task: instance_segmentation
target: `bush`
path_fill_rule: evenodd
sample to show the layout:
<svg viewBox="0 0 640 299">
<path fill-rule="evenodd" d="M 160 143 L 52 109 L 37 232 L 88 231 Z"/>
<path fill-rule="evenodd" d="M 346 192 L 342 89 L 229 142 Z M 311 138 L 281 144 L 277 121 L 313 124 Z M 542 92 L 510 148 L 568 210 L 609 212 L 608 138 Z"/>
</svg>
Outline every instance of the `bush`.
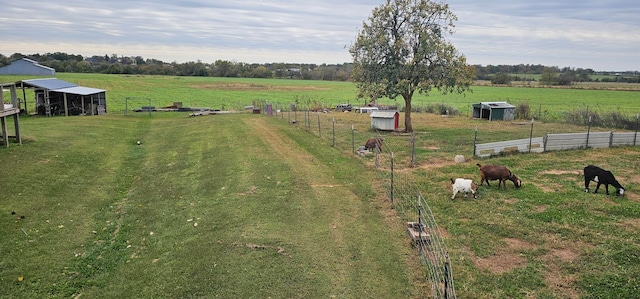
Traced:
<svg viewBox="0 0 640 299">
<path fill-rule="evenodd" d="M 530 119 L 530 108 L 528 102 L 524 102 L 517 104 L 515 112 L 515 118 L 518 119 Z"/>
</svg>

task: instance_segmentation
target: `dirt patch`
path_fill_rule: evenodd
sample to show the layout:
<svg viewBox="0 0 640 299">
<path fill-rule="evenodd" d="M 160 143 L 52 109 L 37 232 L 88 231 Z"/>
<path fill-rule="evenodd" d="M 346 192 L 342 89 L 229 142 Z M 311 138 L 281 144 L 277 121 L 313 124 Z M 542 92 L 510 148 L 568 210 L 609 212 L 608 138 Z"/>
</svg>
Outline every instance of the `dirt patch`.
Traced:
<svg viewBox="0 0 640 299">
<path fill-rule="evenodd" d="M 537 206 L 536 208 L 535 206 L 535 211 L 539 213 L 541 213 L 545 211 L 547 211 L 545 210 L 549 207 L 547 206 Z"/>
<path fill-rule="evenodd" d="M 623 221 L 620 224 L 618 224 L 626 229 L 633 231 L 637 231 L 640 230 L 640 219 L 628 219 Z"/>
<path fill-rule="evenodd" d="M 537 183 L 531 183 L 539 189 L 546 193 L 557 192 L 561 191 L 562 189 L 562 185 L 555 183 L 547 183 L 543 184 Z"/>
<path fill-rule="evenodd" d="M 422 168 L 426 169 L 433 168 L 438 168 L 457 164 L 455 161 L 451 160 L 452 161 L 447 160 L 437 159 L 432 159 L 434 160 L 429 160 L 419 165 L 418 164 L 418 168 Z"/>
<path fill-rule="evenodd" d="M 561 298 L 580 298 L 581 294 L 579 290 L 575 285 L 576 279 L 575 275 L 563 275 L 561 270 L 556 266 L 552 264 L 547 267 L 547 271 L 544 279 L 546 283 L 550 289 L 554 290 L 554 294 Z"/>
<path fill-rule="evenodd" d="M 538 173 L 541 174 L 549 174 L 556 175 L 573 174 L 578 176 L 582 174 L 583 173 L 579 170 L 573 170 L 569 171 L 565 170 L 545 170 L 547 171 L 542 171 Z"/>
<path fill-rule="evenodd" d="M 500 274 L 519 268 L 526 266 L 527 260 L 519 253 L 522 250 L 536 249 L 535 245 L 520 239 L 511 238 L 507 238 L 503 240 L 506 242 L 506 246 L 502 247 L 497 250 L 495 255 L 486 258 L 478 257 L 472 257 L 472 260 L 476 266 L 482 269 L 485 269 L 495 274 Z"/>
</svg>

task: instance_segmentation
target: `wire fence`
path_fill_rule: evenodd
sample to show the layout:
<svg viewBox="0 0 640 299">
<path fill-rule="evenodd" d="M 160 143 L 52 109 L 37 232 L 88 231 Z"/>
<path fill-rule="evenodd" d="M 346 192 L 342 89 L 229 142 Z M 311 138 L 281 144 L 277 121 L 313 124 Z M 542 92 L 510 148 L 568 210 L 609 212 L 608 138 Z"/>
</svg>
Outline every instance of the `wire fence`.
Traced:
<svg viewBox="0 0 640 299">
<path fill-rule="evenodd" d="M 410 171 L 405 171 L 417 163 L 415 153 L 416 134 L 404 134 L 396 132 L 375 131 L 360 124 L 352 123 L 321 110 L 313 111 L 307 107 L 301 108 L 295 104 L 271 106 L 265 103 L 256 103 L 254 111 L 280 119 L 288 123 L 302 128 L 328 142 L 331 146 L 362 157 L 363 162 L 374 168 L 384 190 L 394 209 L 402 220 L 420 262 L 424 267 L 426 279 L 431 283 L 433 298 L 456 298 L 454 281 L 447 249 L 436 220 L 428 203 Z M 371 139 L 370 148 L 365 144 Z"/>
</svg>

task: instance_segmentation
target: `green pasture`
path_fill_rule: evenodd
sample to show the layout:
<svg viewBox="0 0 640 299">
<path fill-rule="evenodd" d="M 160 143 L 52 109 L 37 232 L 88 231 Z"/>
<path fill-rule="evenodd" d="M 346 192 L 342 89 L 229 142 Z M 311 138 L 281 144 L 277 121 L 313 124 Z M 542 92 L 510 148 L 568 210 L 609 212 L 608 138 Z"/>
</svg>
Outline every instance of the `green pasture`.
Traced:
<svg viewBox="0 0 640 299">
<path fill-rule="evenodd" d="M 279 121 L 249 114 L 191 118 L 184 113 L 167 113 L 157 115 L 27 118 L 22 121 L 23 144 L 0 149 L 0 163 L 4 171 L 0 183 L 0 286 L 4 298 L 238 298 L 358 298 L 367 297 L 402 298 L 421 296 L 418 287 L 411 284 L 413 274 L 406 268 L 410 248 L 405 246 L 404 232 L 387 227 L 367 177 L 367 169 L 357 160 L 327 146 L 316 138 Z M 280 143 L 270 144 L 275 137 Z"/>
<path fill-rule="evenodd" d="M 59 73 L 58 78 L 90 87 L 106 89 L 109 113 L 105 116 L 20 117 L 23 144 L 0 149 L 0 282 L 3 298 L 267 298 L 429 298 L 431 285 L 404 230 L 402 212 L 391 208 L 373 167 L 373 156 L 352 156 L 352 142 L 356 147 L 377 134 L 369 129 L 369 116 L 355 113 L 310 114 L 310 128 L 291 124 L 292 111 L 271 117 L 246 113 L 193 117 L 183 113 L 123 113 L 126 97 L 149 97 L 157 108 L 181 100 L 185 106 L 236 109 L 260 100 L 285 106 L 291 103 L 332 105 L 356 100 L 354 84 L 344 82 L 76 74 Z M 639 291 L 640 187 L 640 146 L 509 155 L 480 160 L 470 157 L 475 136 L 479 142 L 493 142 L 552 133 L 583 132 L 588 128 L 544 121 L 531 125 L 470 119 L 464 111 L 474 102 L 500 100 L 542 106 L 548 114 L 586 107 L 638 112 L 637 92 L 477 86 L 468 95 L 416 96 L 416 105 L 446 103 L 461 109 L 462 115 L 449 117 L 422 113 L 413 114 L 416 137 L 416 165 L 395 165 L 423 194 L 441 228 L 450 257 L 458 298 L 634 298 Z M 525 182 L 518 190 L 509 181 L 505 190 L 482 185 L 478 200 L 459 198 L 452 202 L 449 177 L 479 178 L 476 163 L 506 165 Z M 581 168 L 590 163 L 612 170 L 627 190 L 624 198 L 584 192 Z M 384 139 L 400 159 L 408 158 L 407 134 L 387 134 Z M 451 162 L 458 153 L 467 156 L 465 164 Z M 28 78 L 0 75 L 4 83 Z M 332 142 L 330 126 L 336 125 L 337 143 Z M 317 122 L 325 126 L 320 131 L 313 127 Z M 305 117 L 299 112 L 294 116 L 301 122 Z"/>
<path fill-rule="evenodd" d="M 366 101 L 357 98 L 357 91 L 354 84 L 350 82 L 316 81 L 276 79 L 222 78 L 89 74 L 58 73 L 57 78 L 85 86 L 107 90 L 107 99 L 108 111 L 112 113 L 121 113 L 125 108 L 127 98 L 151 98 L 151 105 L 158 107 L 170 106 L 175 102 L 182 102 L 184 107 L 202 107 L 226 110 L 238 110 L 245 106 L 260 102 L 269 102 L 279 109 L 288 110 L 291 104 L 296 104 L 303 109 L 307 107 L 334 107 L 339 103 L 350 103 L 355 106 L 363 105 Z M 640 93 L 636 91 L 618 90 L 616 84 L 604 85 L 600 83 L 593 83 L 595 89 L 584 88 L 549 88 L 516 86 L 510 87 L 477 85 L 472 87 L 472 91 L 464 94 L 453 94 L 443 95 L 435 91 L 428 95 L 414 94 L 413 108 L 425 107 L 431 105 L 445 104 L 457 108 L 463 116 L 471 116 L 472 104 L 491 101 L 506 101 L 516 105 L 523 103 L 528 104 L 533 117 L 544 120 L 560 120 L 565 113 L 582 110 L 596 111 L 600 113 L 617 112 L 631 118 L 640 113 Z M 10 76 L 2 75 L 0 81 L 9 82 L 34 78 L 26 76 Z M 381 99 L 379 104 L 404 106 L 403 100 L 399 98 L 395 100 Z M 134 100 L 129 103 L 129 109 L 149 105 L 147 100 Z M 27 91 L 25 95 L 32 112 L 34 104 L 33 92 Z M 637 84 L 625 84 L 629 86 L 637 86 Z"/>
</svg>

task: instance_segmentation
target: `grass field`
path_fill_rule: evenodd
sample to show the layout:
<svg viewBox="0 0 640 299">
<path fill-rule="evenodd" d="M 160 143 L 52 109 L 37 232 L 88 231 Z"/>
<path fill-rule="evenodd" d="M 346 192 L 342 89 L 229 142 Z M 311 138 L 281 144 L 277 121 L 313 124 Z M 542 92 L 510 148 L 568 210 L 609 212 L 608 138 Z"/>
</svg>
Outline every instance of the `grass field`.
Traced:
<svg viewBox="0 0 640 299">
<path fill-rule="evenodd" d="M 182 113 L 153 116 L 132 116 L 30 118 L 22 121 L 24 144 L 0 150 L 0 163 L 5 171 L 1 181 L 0 220 L 0 286 L 5 298 L 81 297 L 94 298 L 190 298 L 194 297 L 245 298 L 373 297 L 400 298 L 418 296 L 420 289 L 413 282 L 420 272 L 409 271 L 408 248 L 402 231 L 390 228 L 368 182 L 364 165 L 336 150 L 326 150 L 319 140 L 275 120 L 254 117 L 250 114 L 203 118 L 188 118 Z"/>
<path fill-rule="evenodd" d="M 355 85 L 349 82 L 315 81 L 297 80 L 193 77 L 146 76 L 59 73 L 57 78 L 85 86 L 107 90 L 108 111 L 112 113 L 121 113 L 125 108 L 127 98 L 149 98 L 153 106 L 160 107 L 168 106 L 175 102 L 182 102 L 185 107 L 205 107 L 224 110 L 239 109 L 256 101 L 266 101 L 280 107 L 286 107 L 296 102 L 301 108 L 321 106 L 334 108 L 336 104 L 348 102 L 355 106 L 364 105 L 364 100 L 358 100 Z M 532 88 L 519 86 L 505 87 L 478 85 L 473 87 L 471 93 L 442 95 L 434 92 L 427 96 L 415 93 L 413 107 L 421 107 L 442 103 L 455 107 L 465 116 L 470 116 L 472 109 L 471 104 L 490 101 L 507 101 L 513 104 L 528 103 L 533 117 L 544 120 L 557 120 L 562 118 L 563 113 L 583 109 L 602 113 L 615 111 L 632 118 L 640 112 L 640 84 L 624 84 L 632 90 L 620 90 L 619 84 L 590 83 L 593 88 L 586 86 L 571 89 L 565 88 Z M 21 76 L 0 76 L 0 81 L 9 82 L 32 78 Z M 403 100 L 380 99 L 380 104 L 405 106 Z M 149 105 L 147 100 L 140 100 L 129 103 L 129 109 Z M 26 92 L 30 110 L 34 110 L 33 92 Z"/>
<path fill-rule="evenodd" d="M 408 298 L 430 297 L 430 288 L 398 216 L 380 191 L 369 158 L 352 157 L 349 142 L 334 146 L 282 118 L 244 113 L 190 118 L 184 113 L 121 114 L 126 96 L 151 97 L 159 107 L 181 98 L 186 105 L 219 108 L 217 103 L 239 108 L 257 99 L 288 102 L 318 99 L 333 105 L 356 95 L 351 84 L 330 82 L 164 77 L 134 77 L 61 73 L 59 78 L 91 87 L 106 89 L 110 114 L 97 117 L 21 117 L 23 144 L 0 148 L 0 183 L 0 288 L 6 298 L 74 297 L 99 298 L 214 298 L 263 297 Z M 453 155 L 470 154 L 476 125 L 480 143 L 529 137 L 530 127 L 510 123 L 473 120 L 463 115 L 446 118 L 430 114 L 413 114 L 418 138 L 418 165 L 401 170 L 412 174 L 442 229 L 451 258 L 458 298 L 634 298 L 639 289 L 640 174 L 639 147 L 567 151 L 526 155 L 513 155 L 454 164 Z M 451 199 L 450 177 L 478 178 L 476 163 L 508 165 L 525 183 L 521 189 L 482 186 L 478 200 Z M 450 102 L 464 108 L 469 97 L 499 95 L 530 100 L 533 106 L 544 99 L 538 92 L 593 107 L 600 103 L 601 91 L 584 90 L 580 101 L 572 98 L 561 89 L 477 87 L 474 93 Z M 592 163 L 610 169 L 628 190 L 624 198 L 584 193 L 580 173 L 583 166 Z M 329 113 L 344 128 L 356 127 L 358 142 L 376 133 L 367 130 L 369 117 L 353 113 Z M 534 134 L 583 131 L 587 128 L 546 122 L 534 126 Z M 610 91 L 607 98 L 624 110 L 636 110 L 630 92 Z M 16 77 L 0 77 L 10 83 Z"/>
</svg>

